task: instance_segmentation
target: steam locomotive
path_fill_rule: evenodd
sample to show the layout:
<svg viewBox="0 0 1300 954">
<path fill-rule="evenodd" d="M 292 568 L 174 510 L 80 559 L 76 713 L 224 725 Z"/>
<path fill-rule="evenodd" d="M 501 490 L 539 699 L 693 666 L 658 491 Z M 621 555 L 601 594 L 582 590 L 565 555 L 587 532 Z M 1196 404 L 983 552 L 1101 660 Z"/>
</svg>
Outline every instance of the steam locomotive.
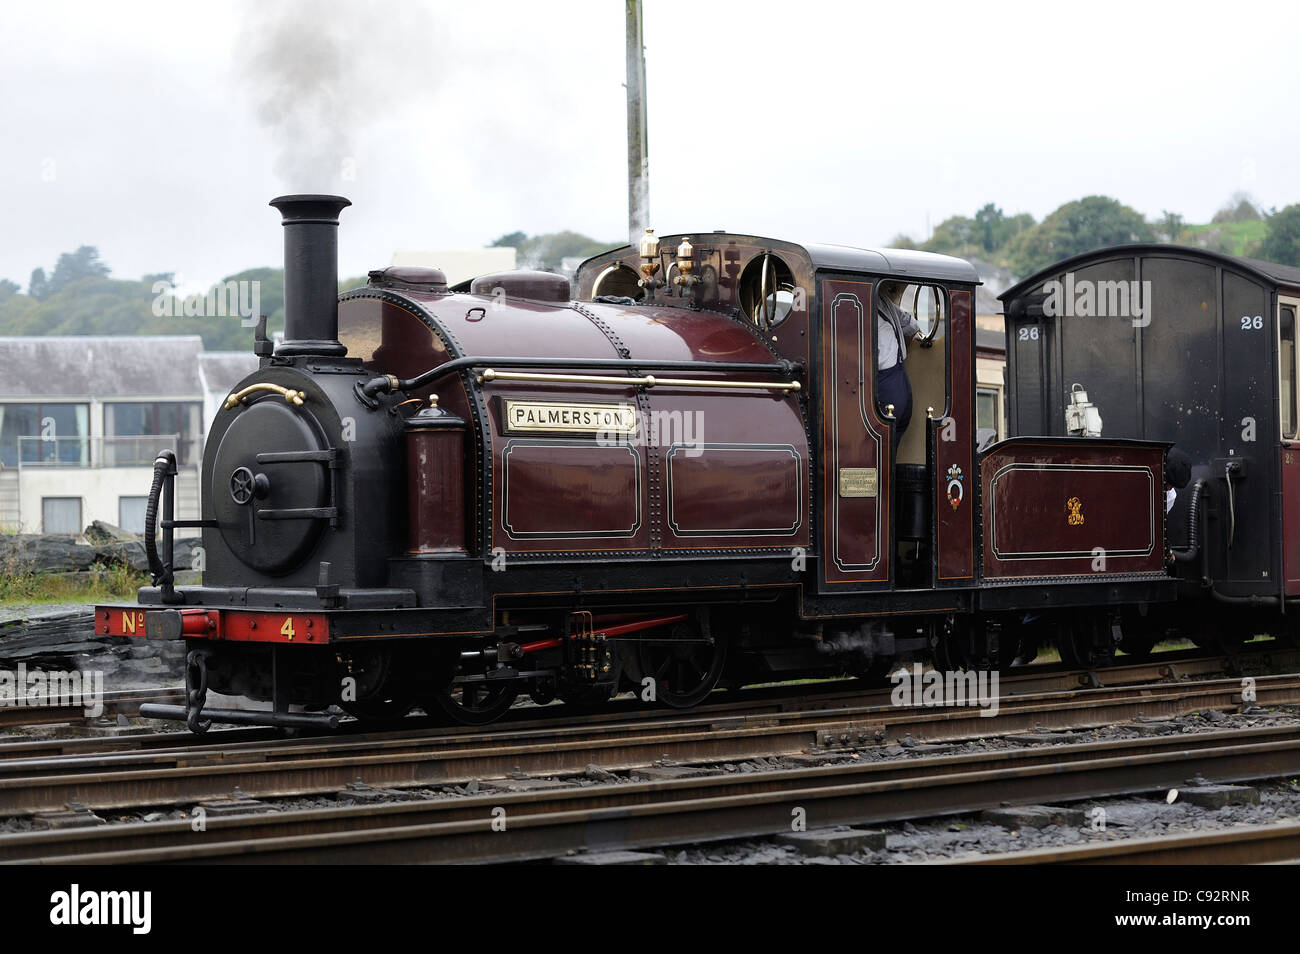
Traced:
<svg viewBox="0 0 1300 954">
<path fill-rule="evenodd" d="M 1018 351 L 1011 379 L 1013 419 L 1038 430 L 981 449 L 975 429 L 974 268 L 955 258 L 909 251 L 803 245 L 726 231 L 645 239 L 585 261 L 574 279 L 521 269 L 449 287 L 440 269 L 394 266 L 371 272 L 366 286 L 338 295 L 336 242 L 343 197 L 298 194 L 273 200 L 285 226 L 286 334 L 277 346 L 256 334 L 260 367 L 231 392 L 210 430 L 203 460 L 201 520 L 174 519 L 174 458 L 160 454 L 149 494 L 146 535 L 153 579 L 134 605 L 96 607 L 97 633 L 186 641 L 186 704 L 141 710 L 203 731 L 211 722 L 332 727 L 339 707 L 364 720 L 397 717 L 417 707 L 472 725 L 500 717 L 520 695 L 592 707 L 628 687 L 667 706 L 692 707 L 717 687 L 839 672 L 877 679 L 901 659 L 927 657 L 943 668 L 1007 666 L 1049 632 L 1071 660 L 1104 663 L 1126 636 L 1122 624 L 1175 601 L 1181 581 L 1168 570 L 1163 472 L 1171 434 L 1082 436 L 1028 412 L 1050 380 L 1029 375 Z M 927 340 L 906 359 L 918 414 L 894 451 L 895 409 L 876 400 L 876 303 L 885 295 L 917 315 Z M 174 532 L 199 527 L 207 560 L 202 586 L 175 586 L 170 562 Z M 224 709 L 206 705 L 208 691 L 249 698 L 261 706 Z"/>
</svg>

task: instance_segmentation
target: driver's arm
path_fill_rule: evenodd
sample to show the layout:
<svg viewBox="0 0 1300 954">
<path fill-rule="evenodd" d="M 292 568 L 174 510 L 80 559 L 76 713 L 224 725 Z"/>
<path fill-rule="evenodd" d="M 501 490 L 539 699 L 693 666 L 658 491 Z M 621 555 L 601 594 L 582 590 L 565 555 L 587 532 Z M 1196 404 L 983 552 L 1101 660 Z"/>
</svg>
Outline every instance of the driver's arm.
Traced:
<svg viewBox="0 0 1300 954">
<path fill-rule="evenodd" d="M 916 319 L 912 313 L 902 310 L 902 327 L 905 334 L 916 340 L 920 340 L 924 337 L 924 333 Z"/>
</svg>

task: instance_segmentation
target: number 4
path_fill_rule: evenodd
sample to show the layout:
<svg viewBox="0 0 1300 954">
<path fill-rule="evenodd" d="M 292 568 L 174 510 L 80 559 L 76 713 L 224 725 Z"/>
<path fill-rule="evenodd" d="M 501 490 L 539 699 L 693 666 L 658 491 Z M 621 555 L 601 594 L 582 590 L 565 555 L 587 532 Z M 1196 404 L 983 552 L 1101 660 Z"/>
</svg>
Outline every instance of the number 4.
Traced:
<svg viewBox="0 0 1300 954">
<path fill-rule="evenodd" d="M 293 624 L 292 617 L 287 617 L 284 622 L 281 628 L 280 633 L 285 636 L 290 640 L 292 640 L 296 634 Z"/>
</svg>

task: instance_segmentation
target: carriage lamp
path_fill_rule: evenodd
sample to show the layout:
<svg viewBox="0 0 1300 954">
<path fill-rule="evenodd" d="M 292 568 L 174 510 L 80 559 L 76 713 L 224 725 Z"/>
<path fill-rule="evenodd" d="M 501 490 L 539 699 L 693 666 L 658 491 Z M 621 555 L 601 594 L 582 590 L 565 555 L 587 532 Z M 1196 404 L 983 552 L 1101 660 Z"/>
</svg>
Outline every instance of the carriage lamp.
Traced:
<svg viewBox="0 0 1300 954">
<path fill-rule="evenodd" d="M 1072 436 L 1100 437 L 1102 432 L 1102 421 L 1099 410 L 1095 405 L 1089 401 L 1087 393 L 1080 384 L 1074 383 L 1071 390 L 1070 402 L 1065 411 L 1067 433 Z"/>
<path fill-rule="evenodd" d="M 679 274 L 673 278 L 673 283 L 688 291 L 699 281 L 699 277 L 694 273 L 694 249 L 690 242 L 688 237 L 684 237 L 676 252 L 677 257 L 676 262 Z"/>
<path fill-rule="evenodd" d="M 659 239 L 655 236 L 653 228 L 646 228 L 639 245 L 639 256 L 642 262 L 640 269 L 644 276 L 638 283 L 647 289 L 649 297 L 653 298 L 654 289 L 660 285 L 655 276 L 661 266 L 659 261 L 660 247 Z"/>
</svg>

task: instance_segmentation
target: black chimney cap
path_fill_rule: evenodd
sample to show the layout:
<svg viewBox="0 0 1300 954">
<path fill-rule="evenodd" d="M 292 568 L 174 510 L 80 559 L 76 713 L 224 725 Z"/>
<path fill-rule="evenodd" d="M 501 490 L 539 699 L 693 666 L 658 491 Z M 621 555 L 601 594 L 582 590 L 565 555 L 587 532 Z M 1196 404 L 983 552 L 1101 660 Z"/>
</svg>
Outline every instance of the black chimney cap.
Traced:
<svg viewBox="0 0 1300 954">
<path fill-rule="evenodd" d="M 277 197 L 271 200 L 268 204 L 280 211 L 285 223 L 305 223 L 338 224 L 339 214 L 342 210 L 352 204 L 350 200 L 340 196 L 321 194 L 295 194 Z"/>
</svg>

